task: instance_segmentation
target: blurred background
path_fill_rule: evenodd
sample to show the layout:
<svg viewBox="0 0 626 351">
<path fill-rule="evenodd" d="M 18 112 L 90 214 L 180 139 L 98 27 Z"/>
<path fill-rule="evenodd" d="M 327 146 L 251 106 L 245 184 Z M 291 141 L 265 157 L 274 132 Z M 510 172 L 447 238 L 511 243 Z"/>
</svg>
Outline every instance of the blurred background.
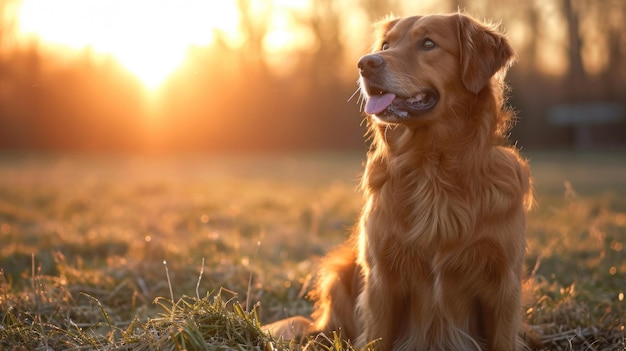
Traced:
<svg viewBox="0 0 626 351">
<path fill-rule="evenodd" d="M 409 1 L 387 0 L 229 0 L 214 1 L 94 0 L 1 0 L 0 5 L 0 151 L 143 153 L 233 152 L 301 150 L 351 150 L 364 148 L 362 116 L 356 95 L 357 61 L 371 46 L 371 23 L 391 13 L 399 16 L 464 10 L 478 18 L 501 22 L 519 56 L 507 79 L 512 89 L 509 102 L 518 112 L 519 121 L 510 138 L 526 149 L 618 149 L 626 145 L 626 2 L 622 0 L 437 0 Z"/>
</svg>

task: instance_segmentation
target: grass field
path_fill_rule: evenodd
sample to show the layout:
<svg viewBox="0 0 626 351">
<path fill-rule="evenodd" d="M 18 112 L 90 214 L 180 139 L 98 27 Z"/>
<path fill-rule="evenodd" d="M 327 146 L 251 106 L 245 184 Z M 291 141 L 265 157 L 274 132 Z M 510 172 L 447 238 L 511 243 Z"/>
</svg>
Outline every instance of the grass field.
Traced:
<svg viewBox="0 0 626 351">
<path fill-rule="evenodd" d="M 361 196 L 356 190 L 363 154 L 299 154 L 275 156 L 226 156 L 165 158 L 19 155 L 0 155 L 0 351 L 49 350 L 222 350 L 231 349 L 282 350 L 351 349 L 330 335 L 299 344 L 275 339 L 260 332 L 259 324 L 294 315 L 308 315 L 312 303 L 305 298 L 320 257 L 331 247 L 344 240 L 361 207 Z M 548 350 L 624 350 L 626 330 L 626 154 L 529 153 L 535 179 L 538 205 L 529 218 L 527 265 L 534 295 L 526 310 L 525 319 L 542 335 Z"/>
</svg>

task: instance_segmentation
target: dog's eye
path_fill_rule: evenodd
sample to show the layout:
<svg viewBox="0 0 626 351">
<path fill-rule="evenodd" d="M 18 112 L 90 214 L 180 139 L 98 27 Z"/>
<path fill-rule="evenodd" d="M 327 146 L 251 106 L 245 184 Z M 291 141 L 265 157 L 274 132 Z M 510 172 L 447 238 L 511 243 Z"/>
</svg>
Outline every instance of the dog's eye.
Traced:
<svg viewBox="0 0 626 351">
<path fill-rule="evenodd" d="M 387 42 L 383 42 L 383 44 L 381 46 L 381 50 L 383 51 L 388 49 L 389 47 L 389 43 Z"/>
<path fill-rule="evenodd" d="M 434 49 L 437 45 L 435 42 L 428 38 L 427 38 L 422 41 L 422 48 L 426 50 Z"/>
</svg>

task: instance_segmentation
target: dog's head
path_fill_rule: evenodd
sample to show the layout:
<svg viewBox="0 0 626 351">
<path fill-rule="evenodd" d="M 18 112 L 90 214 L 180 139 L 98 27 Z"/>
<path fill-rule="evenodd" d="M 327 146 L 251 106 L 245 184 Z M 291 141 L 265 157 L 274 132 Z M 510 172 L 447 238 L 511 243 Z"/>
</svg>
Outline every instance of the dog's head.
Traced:
<svg viewBox="0 0 626 351">
<path fill-rule="evenodd" d="M 453 101 L 474 100 L 488 86 L 496 73 L 506 70 L 513 59 L 514 54 L 506 39 L 495 30 L 461 13 L 449 15 L 418 16 L 384 21 L 380 24 L 373 52 L 360 58 L 358 64 L 361 89 L 366 99 L 365 112 L 380 121 L 387 123 L 409 123 L 413 121 L 434 118 L 451 105 Z"/>
</svg>

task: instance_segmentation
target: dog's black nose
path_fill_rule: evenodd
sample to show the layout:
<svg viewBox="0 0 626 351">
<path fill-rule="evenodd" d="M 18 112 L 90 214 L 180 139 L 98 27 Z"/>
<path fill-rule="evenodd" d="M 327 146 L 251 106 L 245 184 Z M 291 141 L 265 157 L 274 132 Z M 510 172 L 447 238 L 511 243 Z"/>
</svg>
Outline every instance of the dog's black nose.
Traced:
<svg viewBox="0 0 626 351">
<path fill-rule="evenodd" d="M 376 54 L 370 54 L 364 56 L 360 58 L 358 62 L 358 66 L 361 76 L 366 77 L 370 76 L 381 70 L 384 67 L 385 63 L 384 59 L 380 55 Z"/>
</svg>

